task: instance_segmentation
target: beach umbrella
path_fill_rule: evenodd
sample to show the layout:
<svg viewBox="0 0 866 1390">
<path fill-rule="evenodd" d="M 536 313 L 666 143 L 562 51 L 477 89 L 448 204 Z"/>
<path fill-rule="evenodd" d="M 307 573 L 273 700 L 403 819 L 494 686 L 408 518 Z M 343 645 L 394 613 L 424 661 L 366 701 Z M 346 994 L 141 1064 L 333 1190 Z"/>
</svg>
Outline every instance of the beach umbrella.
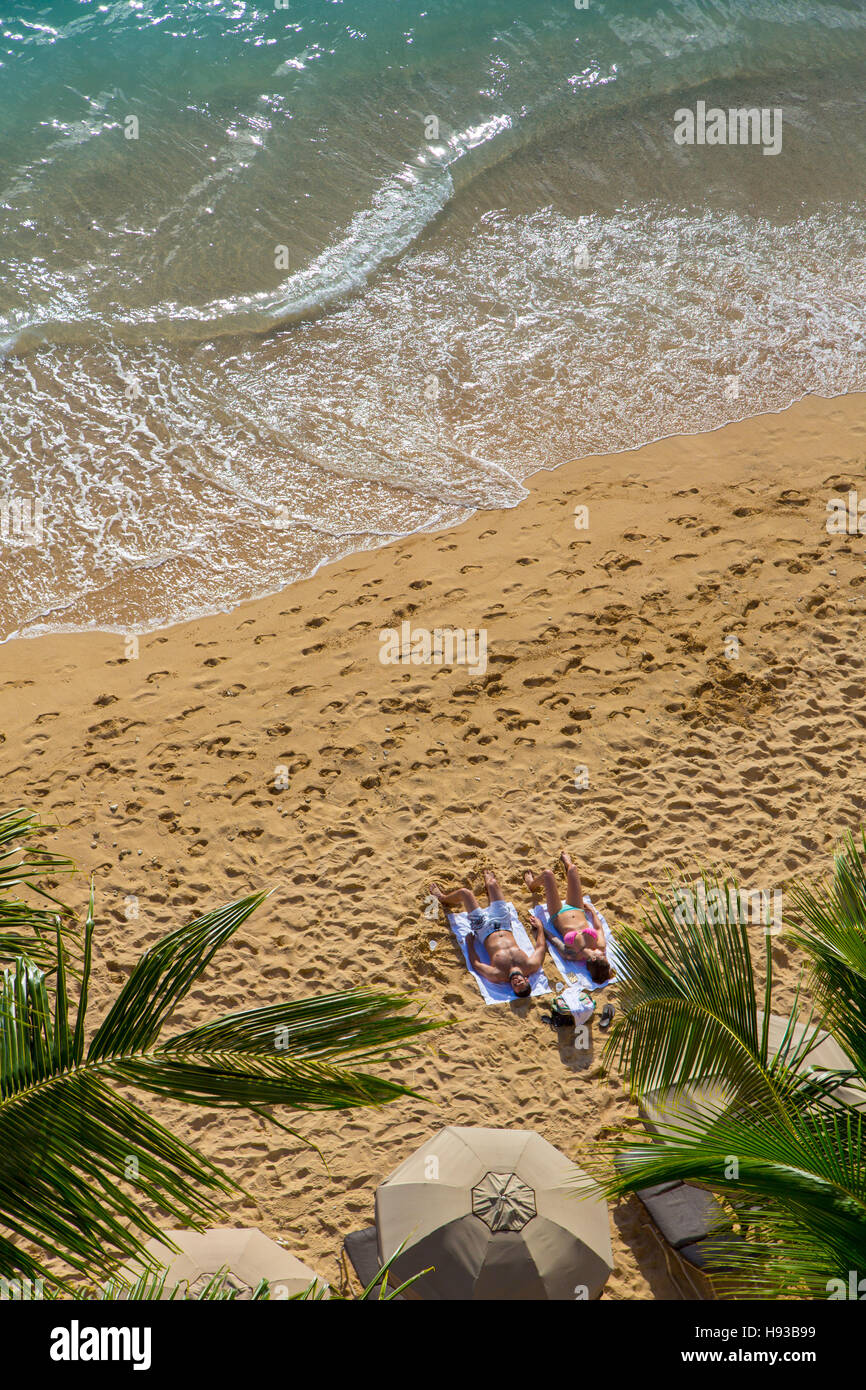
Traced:
<svg viewBox="0 0 866 1390">
<path fill-rule="evenodd" d="M 856 1069 L 850 1058 L 832 1036 L 824 1030 L 818 1032 L 819 1042 L 805 1059 L 804 1067 L 819 1073 Z M 853 1085 L 840 1085 L 834 1093 L 834 1098 L 859 1109 L 866 1109 L 866 1094 L 854 1074 Z M 770 1050 L 774 1056 L 781 1047 L 788 1020 L 779 1016 L 770 1014 L 768 1031 Z M 794 1042 L 799 1043 L 807 1029 L 804 1024 L 796 1024 L 794 1030 Z M 759 1029 L 763 1022 L 763 1013 L 758 1011 Z M 814 1024 L 807 1030 L 814 1033 Z"/>
<path fill-rule="evenodd" d="M 672 1131 L 684 1122 L 687 1127 L 696 1119 L 720 1116 L 731 1102 L 735 1093 L 721 1081 L 697 1081 L 682 1088 L 678 1092 L 654 1090 L 640 1096 L 640 1109 L 645 1126 L 655 1137 L 660 1137 L 668 1126 Z M 810 1051 L 801 1064 L 801 1069 L 813 1068 L 818 1074 L 851 1068 L 853 1063 L 836 1041 L 825 1030 L 819 1030 L 817 1045 Z M 768 1030 L 769 1052 L 773 1058 L 780 1050 L 788 1024 L 787 1018 L 770 1014 Z M 866 1109 L 866 1093 L 857 1085 L 838 1087 L 834 1097 L 859 1109 Z M 799 1044 L 806 1032 L 814 1032 L 814 1025 L 796 1023 L 793 1030 L 793 1045 Z M 764 1013 L 757 1010 L 758 1030 L 762 1030 Z"/>
<path fill-rule="evenodd" d="M 433 1269 L 405 1292 L 410 1298 L 458 1300 L 569 1300 L 598 1297 L 613 1268 L 607 1205 L 599 1189 L 586 1174 L 536 1132 L 525 1130 L 447 1127 L 421 1146 L 376 1190 L 376 1218 L 381 1263 L 406 1242 L 390 1269 L 396 1284 L 428 1268 Z"/>
<path fill-rule="evenodd" d="M 271 1298 L 283 1299 L 304 1291 L 316 1280 L 320 1289 L 328 1287 L 312 1270 L 257 1228 L 213 1228 L 203 1233 L 189 1230 L 168 1230 L 164 1235 L 181 1249 L 179 1255 L 158 1239 L 151 1239 L 146 1246 L 150 1262 L 166 1271 L 163 1299 L 170 1299 L 175 1286 L 180 1284 L 176 1298 L 196 1298 L 221 1269 L 228 1269 L 224 1286 L 226 1290 L 234 1289 L 239 1300 L 249 1299 L 262 1278 L 269 1282 Z M 144 1265 L 137 1260 L 124 1267 L 120 1277 L 133 1284 L 144 1272 Z"/>
<path fill-rule="evenodd" d="M 724 1113 L 732 1097 L 732 1092 L 721 1083 L 706 1082 L 686 1085 L 677 1091 L 652 1090 L 640 1096 L 639 1107 L 645 1127 L 655 1137 L 662 1137 L 666 1130 L 670 1130 L 670 1137 L 675 1138 L 677 1129 L 683 1127 L 690 1129 L 694 1123 Z"/>
</svg>

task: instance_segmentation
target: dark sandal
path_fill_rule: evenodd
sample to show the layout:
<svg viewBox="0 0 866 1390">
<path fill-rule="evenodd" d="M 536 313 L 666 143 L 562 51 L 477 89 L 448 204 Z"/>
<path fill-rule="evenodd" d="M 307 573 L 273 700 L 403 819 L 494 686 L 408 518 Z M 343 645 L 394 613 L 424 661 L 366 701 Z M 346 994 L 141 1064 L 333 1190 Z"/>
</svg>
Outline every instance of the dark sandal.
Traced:
<svg viewBox="0 0 866 1390">
<path fill-rule="evenodd" d="M 609 1003 L 604 1006 L 599 1022 L 600 1029 L 606 1031 L 610 1026 L 616 1011 L 612 1004 Z"/>
</svg>

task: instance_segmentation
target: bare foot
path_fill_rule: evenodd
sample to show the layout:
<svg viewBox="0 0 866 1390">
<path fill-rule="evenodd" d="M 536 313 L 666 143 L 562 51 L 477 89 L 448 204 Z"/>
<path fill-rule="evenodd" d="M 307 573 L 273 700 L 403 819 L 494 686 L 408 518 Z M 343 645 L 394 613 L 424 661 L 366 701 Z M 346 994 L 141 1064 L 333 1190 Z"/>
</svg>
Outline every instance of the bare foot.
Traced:
<svg viewBox="0 0 866 1390">
<path fill-rule="evenodd" d="M 531 892 L 535 892 L 535 884 L 537 876 L 532 871 L 527 869 L 523 874 L 523 879 L 527 889 Z"/>
<path fill-rule="evenodd" d="M 444 901 L 445 895 L 436 881 L 429 884 L 429 892 L 441 903 Z"/>
<path fill-rule="evenodd" d="M 561 850 L 560 858 L 562 863 L 566 870 L 575 866 L 569 853 L 566 849 Z"/>
</svg>

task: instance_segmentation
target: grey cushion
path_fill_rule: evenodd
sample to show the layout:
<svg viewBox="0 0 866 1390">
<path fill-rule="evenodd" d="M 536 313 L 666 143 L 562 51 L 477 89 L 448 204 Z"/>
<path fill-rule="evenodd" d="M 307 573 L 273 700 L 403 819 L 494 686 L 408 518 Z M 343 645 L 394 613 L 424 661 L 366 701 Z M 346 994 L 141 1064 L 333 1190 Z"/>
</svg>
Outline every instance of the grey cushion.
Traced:
<svg viewBox="0 0 866 1390">
<path fill-rule="evenodd" d="M 712 1241 L 704 1240 L 699 1242 L 681 1247 L 678 1252 L 681 1257 L 696 1268 L 703 1270 L 706 1266 L 709 1257 L 712 1253 Z"/>
<path fill-rule="evenodd" d="M 692 1244 L 705 1238 L 711 1225 L 718 1215 L 719 1205 L 713 1196 L 699 1188 L 683 1183 L 652 1195 L 644 1195 L 653 1189 L 646 1189 L 639 1196 L 657 1226 L 670 1245 L 676 1249 Z"/>
<path fill-rule="evenodd" d="M 636 1195 L 645 1203 L 645 1199 L 659 1194 L 668 1191 L 673 1188 L 683 1185 L 682 1180 L 672 1180 L 667 1182 L 642 1189 L 638 1191 Z"/>
<path fill-rule="evenodd" d="M 367 1287 L 379 1271 L 380 1265 L 376 1227 L 372 1226 L 347 1235 L 344 1241 L 344 1249 L 363 1287 Z M 371 1297 L 380 1298 L 378 1288 Z M 405 1296 L 401 1293 L 396 1300 L 403 1301 Z"/>
<path fill-rule="evenodd" d="M 711 1264 L 713 1268 L 710 1272 L 723 1273 L 727 1267 L 723 1257 L 719 1255 L 716 1243 L 711 1237 L 694 1244 L 684 1246 L 679 1249 L 678 1254 L 689 1263 L 701 1270 Z"/>
</svg>

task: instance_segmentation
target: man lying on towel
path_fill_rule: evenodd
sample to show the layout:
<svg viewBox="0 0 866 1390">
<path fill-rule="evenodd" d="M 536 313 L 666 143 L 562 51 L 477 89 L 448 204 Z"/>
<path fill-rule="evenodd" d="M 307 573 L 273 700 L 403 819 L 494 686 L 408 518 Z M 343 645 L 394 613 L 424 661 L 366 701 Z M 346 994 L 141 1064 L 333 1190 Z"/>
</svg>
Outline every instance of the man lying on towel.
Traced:
<svg viewBox="0 0 866 1390">
<path fill-rule="evenodd" d="M 481 908 L 471 890 L 458 887 L 443 891 L 436 882 L 430 885 L 430 891 L 447 910 L 466 910 L 473 931 L 467 940 L 468 955 L 473 970 L 492 983 L 509 984 L 517 997 L 524 998 L 531 994 L 530 976 L 540 969 L 546 953 L 546 943 L 543 927 L 538 923 L 535 948 L 528 956 L 519 946 L 512 933 L 510 914 L 494 874 L 485 869 L 484 881 L 489 907 Z M 480 961 L 476 945 L 484 943 L 491 964 Z"/>
<path fill-rule="evenodd" d="M 608 980 L 613 972 L 607 956 L 607 941 L 602 923 L 590 904 L 584 902 L 579 872 L 567 851 L 563 850 L 560 857 L 567 876 L 567 903 L 562 904 L 553 870 L 545 870 L 537 875 L 528 870 L 524 873 L 524 881 L 531 892 L 536 895 L 543 890 L 551 928 L 550 938 L 568 961 L 583 961 L 592 980 L 599 985 Z"/>
</svg>

